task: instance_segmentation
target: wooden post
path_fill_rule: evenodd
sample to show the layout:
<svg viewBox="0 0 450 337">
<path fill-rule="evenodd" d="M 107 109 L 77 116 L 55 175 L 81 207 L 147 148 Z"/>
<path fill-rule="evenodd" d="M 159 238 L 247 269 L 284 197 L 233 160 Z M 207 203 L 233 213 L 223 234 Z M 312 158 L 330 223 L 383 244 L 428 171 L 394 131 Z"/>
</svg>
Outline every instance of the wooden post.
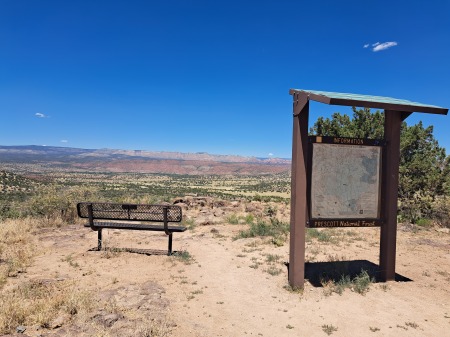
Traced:
<svg viewBox="0 0 450 337">
<path fill-rule="evenodd" d="M 398 111 L 385 110 L 385 115 L 384 136 L 386 143 L 385 156 L 383 160 L 383 180 L 382 185 L 383 187 L 382 214 L 383 223 L 381 227 L 380 242 L 380 266 L 381 280 L 386 281 L 395 280 L 396 241 L 397 229 L 397 206 L 399 179 L 400 145 L 400 132 L 402 120 L 409 115 Z"/>
<path fill-rule="evenodd" d="M 291 184 L 290 237 L 289 278 L 289 283 L 292 288 L 301 288 L 304 286 L 305 264 L 305 228 L 308 217 L 307 202 L 307 179 L 306 172 L 308 145 L 309 100 L 306 94 L 294 94 L 293 111 L 293 134 L 292 157 Z"/>
</svg>

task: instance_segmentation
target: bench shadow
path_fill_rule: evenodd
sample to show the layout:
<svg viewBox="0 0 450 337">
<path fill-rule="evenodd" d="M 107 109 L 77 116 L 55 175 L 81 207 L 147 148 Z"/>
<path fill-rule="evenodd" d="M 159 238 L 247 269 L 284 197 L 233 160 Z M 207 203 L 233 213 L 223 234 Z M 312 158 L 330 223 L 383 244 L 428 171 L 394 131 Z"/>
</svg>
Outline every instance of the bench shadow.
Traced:
<svg viewBox="0 0 450 337">
<path fill-rule="evenodd" d="M 317 262 L 309 262 L 305 263 L 305 279 L 309 281 L 309 283 L 315 287 L 323 287 L 323 281 L 328 281 L 337 282 L 344 276 L 348 276 L 352 279 L 361 273 L 362 269 L 366 271 L 370 277 L 375 283 L 382 282 L 380 268 L 378 265 L 367 260 L 354 260 L 350 261 Z M 411 282 L 412 280 L 396 272 L 395 277 L 395 282 Z M 290 265 L 287 262 L 287 267 Z"/>
<path fill-rule="evenodd" d="M 168 254 L 167 250 L 148 249 L 128 248 L 120 248 L 114 247 L 116 248 L 103 247 L 101 251 L 105 251 L 113 253 L 120 252 L 125 252 L 139 254 L 151 256 L 149 255 L 162 255 L 167 256 Z M 94 251 L 98 252 L 99 251 L 97 247 L 95 247 L 88 250 L 89 251 Z M 172 255 L 176 253 L 176 251 L 172 251 Z"/>
</svg>

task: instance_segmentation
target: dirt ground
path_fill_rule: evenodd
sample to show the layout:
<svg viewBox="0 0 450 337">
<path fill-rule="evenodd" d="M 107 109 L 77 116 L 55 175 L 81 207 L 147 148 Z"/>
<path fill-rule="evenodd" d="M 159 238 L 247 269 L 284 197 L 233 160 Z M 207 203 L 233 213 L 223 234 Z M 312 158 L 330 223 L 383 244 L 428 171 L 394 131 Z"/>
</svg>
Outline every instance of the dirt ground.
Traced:
<svg viewBox="0 0 450 337">
<path fill-rule="evenodd" d="M 337 229 L 331 232 L 338 235 L 339 240 L 321 241 L 312 238 L 307 244 L 308 274 L 312 281 L 307 283 L 303 292 L 293 292 L 287 285 L 288 241 L 279 248 L 263 238 L 232 239 L 245 225 L 228 225 L 199 226 L 183 233 L 174 233 L 173 250 L 190 253 L 179 256 L 166 256 L 167 238 L 164 234 L 151 232 L 104 230 L 105 245 L 109 250 L 101 252 L 91 250 L 96 244 L 96 233 L 79 225 L 41 230 L 36 234 L 40 252 L 27 271 L 8 281 L 8 287 L 29 280 L 46 280 L 50 282 L 73 281 L 76 287 L 90 292 L 97 302 L 115 306 L 115 310 L 97 310 L 82 324 L 73 319 L 64 320 L 50 329 L 28 327 L 22 336 L 117 336 L 133 335 L 141 319 L 147 319 L 164 325 L 159 335 L 178 336 L 359 336 L 450 336 L 450 235 L 447 230 L 430 229 L 416 231 L 412 226 L 399 226 L 397 243 L 397 272 L 401 281 L 384 283 L 373 283 L 364 295 L 348 289 L 341 294 L 330 291 L 330 287 L 320 285 L 318 274 L 340 265 L 371 266 L 378 264 L 379 244 L 379 228 Z M 132 252 L 118 251 L 119 248 L 129 248 Z M 153 336 L 150 332 L 141 336 Z"/>
</svg>

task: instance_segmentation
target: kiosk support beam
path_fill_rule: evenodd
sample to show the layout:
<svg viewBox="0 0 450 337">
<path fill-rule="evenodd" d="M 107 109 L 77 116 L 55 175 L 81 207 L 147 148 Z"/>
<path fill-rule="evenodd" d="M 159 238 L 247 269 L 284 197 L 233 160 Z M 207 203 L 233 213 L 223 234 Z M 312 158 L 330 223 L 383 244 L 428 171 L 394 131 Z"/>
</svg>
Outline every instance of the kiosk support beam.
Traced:
<svg viewBox="0 0 450 337">
<path fill-rule="evenodd" d="M 293 105 L 293 139 L 292 154 L 291 187 L 291 206 L 290 229 L 290 244 L 289 267 L 289 283 L 292 288 L 303 288 L 304 284 L 305 268 L 305 230 L 308 217 L 307 200 L 307 177 L 306 172 L 308 144 L 309 101 L 307 95 L 303 94 L 295 94 Z"/>
<path fill-rule="evenodd" d="M 380 240 L 380 271 L 382 281 L 390 281 L 395 280 L 396 245 L 397 225 L 397 206 L 399 179 L 400 141 L 400 131 L 402 122 L 410 113 L 401 113 L 398 111 L 385 110 L 384 138 L 386 142 L 385 156 L 383 162 L 384 169 L 382 186 L 384 202 L 382 202 L 382 213 L 383 223 L 381 227 Z"/>
</svg>

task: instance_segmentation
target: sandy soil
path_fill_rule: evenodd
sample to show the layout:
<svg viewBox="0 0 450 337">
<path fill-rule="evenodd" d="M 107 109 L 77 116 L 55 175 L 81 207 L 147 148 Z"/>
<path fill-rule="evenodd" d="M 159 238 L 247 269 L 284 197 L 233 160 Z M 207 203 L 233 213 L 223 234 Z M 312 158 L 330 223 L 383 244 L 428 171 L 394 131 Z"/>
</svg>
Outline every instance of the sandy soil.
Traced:
<svg viewBox="0 0 450 337">
<path fill-rule="evenodd" d="M 113 302 L 120 314 L 112 317 L 98 312 L 92 314 L 91 325 L 70 320 L 51 330 L 28 327 L 24 334 L 30 336 L 116 336 L 132 335 L 140 320 L 144 318 L 163 322 L 172 336 L 327 336 L 327 332 L 333 336 L 450 336 L 450 234 L 446 231 L 429 230 L 411 231 L 409 226 L 400 227 L 398 234 L 397 259 L 397 273 L 409 281 L 372 284 L 368 292 L 363 295 L 347 289 L 340 295 L 315 282 L 307 282 L 303 293 L 288 291 L 287 282 L 288 241 L 283 247 L 277 247 L 260 238 L 232 239 L 244 225 L 215 225 L 197 227 L 184 233 L 174 233 L 174 250 L 189 252 L 193 259 L 187 262 L 178 257 L 163 255 L 167 245 L 167 237 L 162 233 L 104 230 L 105 245 L 110 248 L 129 248 L 150 254 L 108 251 L 104 252 L 90 251 L 96 244 L 96 233 L 81 226 L 41 230 L 37 235 L 40 253 L 26 272 L 9 281 L 9 286 L 28 280 L 74 280 L 77 287 L 91 291 L 100 304 Z M 307 260 L 315 262 L 326 262 L 325 271 L 348 261 L 355 266 L 359 262 L 368 266 L 378 263 L 379 228 L 349 229 L 349 234 L 339 236 L 339 241 L 325 242 L 313 240 L 307 244 Z M 320 272 L 321 263 L 311 263 L 309 272 Z"/>
</svg>

